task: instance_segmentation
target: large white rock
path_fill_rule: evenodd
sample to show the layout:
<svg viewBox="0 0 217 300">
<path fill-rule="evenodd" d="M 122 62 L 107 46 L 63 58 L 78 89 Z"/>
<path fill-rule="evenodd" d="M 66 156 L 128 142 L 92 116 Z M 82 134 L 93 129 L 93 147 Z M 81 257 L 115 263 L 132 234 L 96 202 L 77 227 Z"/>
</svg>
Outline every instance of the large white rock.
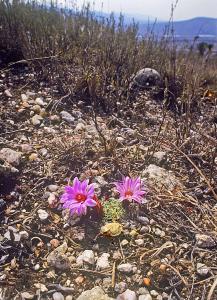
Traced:
<svg viewBox="0 0 217 300">
<path fill-rule="evenodd" d="M 20 163 L 22 153 L 15 151 L 9 148 L 2 148 L 0 152 L 0 160 L 6 161 L 8 163 L 13 166 L 18 166 Z"/>
<path fill-rule="evenodd" d="M 163 168 L 153 164 L 151 164 L 142 172 L 142 176 L 146 178 L 147 182 L 149 182 L 151 186 L 152 185 L 160 189 L 166 188 L 168 191 L 172 191 L 178 188 L 179 189 L 183 189 L 183 186 L 180 180 L 176 177 L 172 171 L 169 171 Z"/>
</svg>

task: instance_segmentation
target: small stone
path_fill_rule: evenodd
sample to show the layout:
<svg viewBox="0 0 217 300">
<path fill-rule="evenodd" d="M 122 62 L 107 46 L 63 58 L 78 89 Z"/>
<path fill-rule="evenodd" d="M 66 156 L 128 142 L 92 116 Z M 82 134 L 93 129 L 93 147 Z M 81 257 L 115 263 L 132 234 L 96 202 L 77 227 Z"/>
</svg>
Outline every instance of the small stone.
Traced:
<svg viewBox="0 0 217 300">
<path fill-rule="evenodd" d="M 110 289 L 112 282 L 110 277 L 106 278 L 104 278 L 102 284 L 104 290 L 107 291 L 109 289 Z"/>
<path fill-rule="evenodd" d="M 133 265 L 129 263 L 124 263 L 126 264 L 120 264 L 117 268 L 118 271 L 124 273 L 128 274 L 132 272 L 133 272 Z"/>
<path fill-rule="evenodd" d="M 29 97 L 25 94 L 21 94 L 21 100 L 26 102 L 26 100 L 27 102 Z"/>
<path fill-rule="evenodd" d="M 161 236 L 162 232 L 159 228 L 156 228 L 154 231 L 155 235 L 157 236 Z"/>
<path fill-rule="evenodd" d="M 93 288 L 94 289 L 84 291 L 76 300 L 114 300 L 114 299 L 109 297 L 103 290 L 103 289 L 98 286 L 97 286 Z"/>
<path fill-rule="evenodd" d="M 156 298 L 156 300 L 163 300 L 163 297 L 160 295 L 159 294 Z"/>
<path fill-rule="evenodd" d="M 7 96 L 9 98 L 13 97 L 10 91 L 10 89 L 9 91 L 8 89 L 4 91 L 5 96 Z"/>
<path fill-rule="evenodd" d="M 64 295 L 63 297 L 62 293 L 58 292 L 55 292 L 53 295 L 53 300 L 64 300 Z"/>
<path fill-rule="evenodd" d="M 128 289 L 125 291 L 125 292 L 119 295 L 118 294 L 117 300 L 137 300 L 136 294 L 135 292 Z"/>
<path fill-rule="evenodd" d="M 35 283 L 34 286 L 42 292 L 47 292 L 48 291 L 47 287 L 43 284 L 39 283 Z"/>
<path fill-rule="evenodd" d="M 51 266 L 56 268 L 57 269 L 61 270 L 65 270 L 70 268 L 70 263 L 69 259 L 65 254 L 68 248 L 67 244 L 65 241 L 63 244 L 59 246 L 48 255 L 47 259 L 47 263 Z"/>
<path fill-rule="evenodd" d="M 59 123 L 60 121 L 60 117 L 57 115 L 51 115 L 50 117 L 50 121 L 53 123 Z"/>
<path fill-rule="evenodd" d="M 135 239 L 135 244 L 139 246 L 143 246 L 144 244 L 144 239 L 137 239 L 136 241 Z"/>
<path fill-rule="evenodd" d="M 196 267 L 197 271 L 197 274 L 201 276 L 207 276 L 210 272 L 210 268 L 205 265 L 206 264 L 201 263 L 197 263 Z"/>
<path fill-rule="evenodd" d="M 39 97 L 35 99 L 35 102 L 37 105 L 44 106 L 47 104 L 45 103 L 44 103 L 43 99 Z"/>
<path fill-rule="evenodd" d="M 137 219 L 141 224 L 145 225 L 149 225 L 150 221 L 147 217 L 142 216 L 138 216 Z"/>
<path fill-rule="evenodd" d="M 34 267 L 34 270 L 37 271 L 40 269 L 40 265 L 38 264 L 37 263 Z"/>
<path fill-rule="evenodd" d="M 23 240 L 27 240 L 29 237 L 29 233 L 26 231 L 21 231 L 19 233 L 22 241 Z"/>
<path fill-rule="evenodd" d="M 38 158 L 38 154 L 37 153 L 33 153 L 29 156 L 29 160 L 32 161 L 36 161 Z"/>
<path fill-rule="evenodd" d="M 97 260 L 96 267 L 97 270 L 103 270 L 109 268 L 110 266 L 108 259 L 110 256 L 111 255 L 107 253 L 103 253 Z"/>
<path fill-rule="evenodd" d="M 41 124 L 41 122 L 43 119 L 41 116 L 36 114 L 36 115 L 33 116 L 31 120 L 33 125 L 36 126 Z"/>
<path fill-rule="evenodd" d="M 74 123 L 75 119 L 71 114 L 66 111 L 62 111 L 61 113 L 60 111 L 60 114 L 62 118 L 62 120 L 67 121 L 65 122 L 72 124 L 70 123 Z"/>
<path fill-rule="evenodd" d="M 49 185 L 48 188 L 51 192 L 56 192 L 58 188 L 58 186 L 56 185 Z"/>
<path fill-rule="evenodd" d="M 51 193 L 50 194 L 48 198 L 48 201 L 49 205 L 51 208 L 55 208 L 58 204 L 58 202 L 56 198 L 55 194 Z"/>
<path fill-rule="evenodd" d="M 121 241 L 121 246 L 123 246 L 123 247 L 129 244 L 128 240 L 125 239 Z"/>
<path fill-rule="evenodd" d="M 39 150 L 39 154 L 45 157 L 47 155 L 48 151 L 46 148 L 43 148 Z"/>
<path fill-rule="evenodd" d="M 115 286 L 114 290 L 118 293 L 122 293 L 127 290 L 127 284 L 124 282 L 119 282 L 121 283 L 116 283 Z"/>
<path fill-rule="evenodd" d="M 140 230 L 141 233 L 150 233 L 151 231 L 151 230 L 150 226 L 142 226 Z"/>
<path fill-rule="evenodd" d="M 0 152 L 0 160 L 1 160 L 5 161 L 13 166 L 18 166 L 20 163 L 21 158 L 22 154 L 22 153 L 16 151 L 9 148 L 2 148 Z"/>
<path fill-rule="evenodd" d="M 139 300 L 152 300 L 152 296 L 149 294 L 145 294 L 147 295 L 140 295 L 138 299 Z"/>
<path fill-rule="evenodd" d="M 165 164 L 166 164 L 167 160 L 167 153 L 163 151 L 157 151 L 159 152 L 155 152 L 153 155 L 153 161 L 156 165 L 161 166 Z"/>
<path fill-rule="evenodd" d="M 209 235 L 205 234 L 196 234 L 195 237 L 197 246 L 201 248 L 209 248 L 216 247 L 217 245 L 217 238 L 214 236 Z"/>
<path fill-rule="evenodd" d="M 75 128 L 75 131 L 78 132 L 85 131 L 86 127 L 83 123 L 78 123 Z"/>
<path fill-rule="evenodd" d="M 31 109 L 36 113 L 40 113 L 41 111 L 41 107 L 38 105 L 34 105 L 34 107 L 33 105 Z"/>
<path fill-rule="evenodd" d="M 147 290 L 145 287 L 141 287 L 140 289 L 139 287 L 138 294 L 141 295 L 145 295 L 149 294 L 148 288 Z"/>
<path fill-rule="evenodd" d="M 80 255 L 79 255 L 76 261 L 77 264 L 81 266 L 82 265 L 85 263 L 92 265 L 96 262 L 95 261 L 94 252 L 91 250 L 86 250 Z"/>
<path fill-rule="evenodd" d="M 52 239 L 51 241 L 50 239 L 50 243 L 53 248 L 57 248 L 59 246 L 60 242 L 60 241 L 56 239 Z"/>
<path fill-rule="evenodd" d="M 76 284 L 80 285 L 81 284 L 84 282 L 84 277 L 82 276 L 78 276 L 75 280 Z"/>
<path fill-rule="evenodd" d="M 119 250 L 115 250 L 117 251 L 114 251 L 113 255 L 113 259 L 116 260 L 120 260 L 122 257 L 121 252 Z"/>
<path fill-rule="evenodd" d="M 41 209 L 39 209 L 37 213 L 38 213 L 39 219 L 42 221 L 44 221 L 48 219 L 49 215 L 45 210 Z"/>
<path fill-rule="evenodd" d="M 27 144 L 22 144 L 21 147 L 21 151 L 24 153 L 30 153 L 33 149 L 31 145 Z"/>
<path fill-rule="evenodd" d="M 65 298 L 65 300 L 73 300 L 73 296 L 69 295 L 68 294 Z"/>
<path fill-rule="evenodd" d="M 151 290 L 150 293 L 153 297 L 157 297 L 159 294 L 157 291 L 153 290 Z"/>
<path fill-rule="evenodd" d="M 21 295 L 22 299 L 25 299 L 29 300 L 34 298 L 34 294 L 32 294 L 28 292 L 22 292 Z"/>
</svg>

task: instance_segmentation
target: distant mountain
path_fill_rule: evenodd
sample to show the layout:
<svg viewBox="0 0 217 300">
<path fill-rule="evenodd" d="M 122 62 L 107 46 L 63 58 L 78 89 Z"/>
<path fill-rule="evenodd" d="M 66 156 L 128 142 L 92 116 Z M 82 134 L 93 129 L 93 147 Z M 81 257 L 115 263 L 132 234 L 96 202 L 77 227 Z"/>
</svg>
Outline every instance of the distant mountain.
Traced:
<svg viewBox="0 0 217 300">
<path fill-rule="evenodd" d="M 202 17 L 198 17 L 193 19 L 181 21 L 177 21 L 173 23 L 174 33 L 175 37 L 182 37 L 188 39 L 190 39 L 196 37 L 196 36 L 209 38 L 212 39 L 216 39 L 216 43 L 217 41 L 217 19 L 213 18 Z M 151 25 L 153 28 L 154 33 L 160 36 L 161 36 L 165 34 L 165 29 L 168 24 L 167 22 L 159 22 L 155 24 L 152 23 L 152 25 L 149 24 L 149 28 Z M 139 22 L 139 34 L 143 35 L 147 32 L 148 26 L 147 22 Z"/>
<path fill-rule="evenodd" d="M 217 18 L 197 17 L 189 20 L 177 21 L 173 22 L 174 34 L 176 38 L 191 40 L 197 36 L 203 39 L 203 38 L 208 39 L 215 40 L 217 44 Z M 124 21 L 127 26 L 134 20 L 134 21 L 139 24 L 139 35 L 143 36 L 150 30 L 160 37 L 165 35 L 165 31 L 168 26 L 168 22 L 164 21 L 158 20 L 152 16 L 137 14 L 124 14 Z M 95 14 L 98 19 L 103 18 L 108 18 L 110 14 L 103 12 L 95 12 Z M 115 12 L 114 17 L 116 21 L 119 19 L 120 14 Z"/>
</svg>

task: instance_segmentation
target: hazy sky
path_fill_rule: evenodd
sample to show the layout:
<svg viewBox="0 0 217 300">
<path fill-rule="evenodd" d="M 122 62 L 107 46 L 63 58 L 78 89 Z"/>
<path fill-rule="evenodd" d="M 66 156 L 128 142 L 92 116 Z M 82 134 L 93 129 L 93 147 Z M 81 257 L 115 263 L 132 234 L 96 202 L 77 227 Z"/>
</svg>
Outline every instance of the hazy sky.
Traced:
<svg viewBox="0 0 217 300">
<path fill-rule="evenodd" d="M 177 1 L 175 0 L 94 0 L 74 0 L 79 6 L 85 2 L 95 3 L 94 7 L 97 10 L 101 10 L 103 2 L 103 11 L 106 12 L 114 11 L 118 12 L 122 11 L 123 12 L 135 14 L 142 14 L 158 18 L 164 20 L 168 20 L 170 15 L 171 9 L 171 5 Z M 174 15 L 174 19 L 179 20 L 184 19 L 188 19 L 199 16 L 216 17 L 217 19 L 217 0 L 179 0 Z"/>
</svg>

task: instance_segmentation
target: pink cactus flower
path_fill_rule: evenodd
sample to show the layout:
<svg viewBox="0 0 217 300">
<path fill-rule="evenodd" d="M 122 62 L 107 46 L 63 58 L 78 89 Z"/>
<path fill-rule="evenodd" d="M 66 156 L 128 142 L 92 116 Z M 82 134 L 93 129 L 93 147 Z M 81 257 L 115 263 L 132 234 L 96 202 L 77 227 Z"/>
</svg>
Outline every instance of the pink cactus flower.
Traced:
<svg viewBox="0 0 217 300">
<path fill-rule="evenodd" d="M 65 209 L 69 209 L 71 215 L 75 214 L 79 216 L 84 215 L 86 215 L 88 206 L 89 207 L 93 207 L 97 205 L 97 203 L 94 199 L 94 188 L 93 184 L 89 184 L 89 180 L 85 180 L 82 182 L 76 177 L 73 181 L 73 185 L 71 186 L 66 186 L 65 188 L 65 192 L 62 196 L 60 202 L 63 203 L 63 208 Z"/>
<path fill-rule="evenodd" d="M 142 185 L 140 177 L 135 178 L 125 177 L 124 177 L 122 181 L 114 183 L 116 187 L 117 192 L 121 195 L 120 196 L 119 200 L 121 201 L 126 200 L 131 201 L 135 201 L 140 204 L 144 203 L 145 197 L 147 193 L 147 191 Z"/>
</svg>

